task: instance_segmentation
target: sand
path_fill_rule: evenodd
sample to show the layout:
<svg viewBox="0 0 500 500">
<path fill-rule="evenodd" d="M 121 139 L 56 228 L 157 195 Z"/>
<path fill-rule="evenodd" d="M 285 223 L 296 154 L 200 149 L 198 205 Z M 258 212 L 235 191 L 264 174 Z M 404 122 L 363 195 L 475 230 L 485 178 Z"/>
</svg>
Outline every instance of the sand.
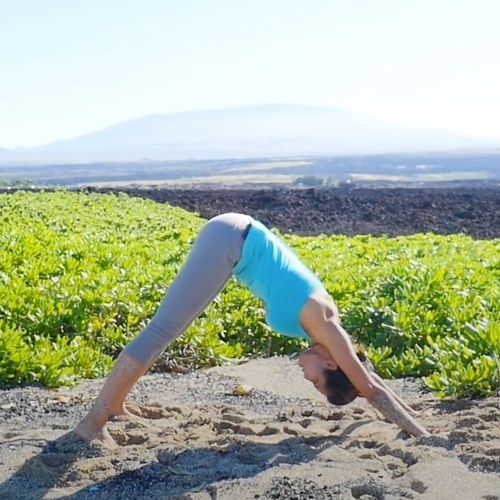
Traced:
<svg viewBox="0 0 500 500">
<path fill-rule="evenodd" d="M 420 413 L 420 418 L 433 434 L 430 438 L 411 438 L 383 418 L 362 399 L 344 407 L 331 407 L 304 379 L 295 361 L 282 357 L 255 360 L 242 364 L 177 375 L 157 374 L 144 376 L 130 396 L 131 408 L 143 417 L 117 419 L 109 424 L 109 431 L 119 445 L 116 449 L 106 449 L 96 445 L 85 446 L 73 440 L 70 431 L 89 406 L 102 384 L 102 380 L 86 381 L 71 389 L 52 390 L 32 387 L 16 388 L 0 391 L 0 499 L 191 499 L 195 500 L 296 499 L 446 499 L 489 500 L 500 499 L 500 398 L 441 402 L 420 388 L 417 380 L 397 380 L 388 384 Z M 242 395 L 235 389 L 246 385 Z"/>
</svg>

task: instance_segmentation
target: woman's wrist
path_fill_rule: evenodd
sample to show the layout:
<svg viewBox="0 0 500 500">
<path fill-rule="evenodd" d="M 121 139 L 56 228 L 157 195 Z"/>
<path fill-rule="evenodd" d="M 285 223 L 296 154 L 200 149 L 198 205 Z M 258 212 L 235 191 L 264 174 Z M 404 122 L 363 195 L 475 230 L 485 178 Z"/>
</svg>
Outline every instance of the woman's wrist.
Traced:
<svg viewBox="0 0 500 500">
<path fill-rule="evenodd" d="M 416 437 L 429 436 L 430 434 L 419 422 L 410 415 L 388 391 L 382 389 L 372 396 L 366 399 L 388 419 L 410 434 Z"/>
</svg>

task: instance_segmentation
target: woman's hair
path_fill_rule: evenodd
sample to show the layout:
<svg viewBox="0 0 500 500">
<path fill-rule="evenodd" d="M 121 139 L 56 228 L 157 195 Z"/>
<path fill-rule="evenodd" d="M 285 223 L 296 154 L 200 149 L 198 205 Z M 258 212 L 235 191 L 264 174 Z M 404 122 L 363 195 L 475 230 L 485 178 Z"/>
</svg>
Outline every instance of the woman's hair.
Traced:
<svg viewBox="0 0 500 500">
<path fill-rule="evenodd" d="M 338 405 L 340 406 L 345 405 L 353 401 L 359 394 L 359 392 L 341 369 L 337 367 L 337 370 L 325 369 L 325 385 L 329 393 L 327 397 L 328 402 L 334 405 Z M 360 361 L 364 364 L 368 364 L 366 356 L 363 352 L 359 351 L 358 350 L 357 355 Z"/>
</svg>

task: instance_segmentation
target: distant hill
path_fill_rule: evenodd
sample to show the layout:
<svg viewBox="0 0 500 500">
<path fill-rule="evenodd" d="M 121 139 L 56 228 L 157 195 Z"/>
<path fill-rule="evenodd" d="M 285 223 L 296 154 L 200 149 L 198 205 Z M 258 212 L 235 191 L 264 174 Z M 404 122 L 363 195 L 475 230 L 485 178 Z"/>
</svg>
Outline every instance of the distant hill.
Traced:
<svg viewBox="0 0 500 500">
<path fill-rule="evenodd" d="M 47 163 L 115 161 L 172 160 L 271 157 L 301 155 L 340 155 L 459 150 L 481 148 L 500 147 L 500 140 L 495 142 L 468 137 L 436 129 L 426 129 L 397 125 L 359 114 L 331 107 L 284 104 L 269 104 L 226 109 L 146 116 L 125 122 L 69 140 L 58 141 L 38 148 L 12 150 L 6 153 L 0 151 L 0 163 Z"/>
</svg>

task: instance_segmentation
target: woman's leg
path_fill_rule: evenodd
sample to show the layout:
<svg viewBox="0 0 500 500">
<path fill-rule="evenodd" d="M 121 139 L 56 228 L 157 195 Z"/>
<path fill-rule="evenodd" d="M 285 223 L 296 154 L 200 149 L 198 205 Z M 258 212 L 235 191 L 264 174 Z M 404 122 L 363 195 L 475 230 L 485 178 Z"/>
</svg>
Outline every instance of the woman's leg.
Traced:
<svg viewBox="0 0 500 500">
<path fill-rule="evenodd" d="M 86 439 L 100 438 L 103 427 L 111 415 L 123 412 L 123 402 L 134 384 L 154 362 L 166 346 L 189 326 L 222 289 L 227 282 L 234 266 L 240 258 L 244 240 L 244 232 L 250 221 L 249 217 L 241 214 L 224 214 L 210 220 L 202 229 L 185 263 L 167 291 L 157 312 L 149 324 L 121 353 L 88 415 L 75 427 L 75 432 Z"/>
</svg>

